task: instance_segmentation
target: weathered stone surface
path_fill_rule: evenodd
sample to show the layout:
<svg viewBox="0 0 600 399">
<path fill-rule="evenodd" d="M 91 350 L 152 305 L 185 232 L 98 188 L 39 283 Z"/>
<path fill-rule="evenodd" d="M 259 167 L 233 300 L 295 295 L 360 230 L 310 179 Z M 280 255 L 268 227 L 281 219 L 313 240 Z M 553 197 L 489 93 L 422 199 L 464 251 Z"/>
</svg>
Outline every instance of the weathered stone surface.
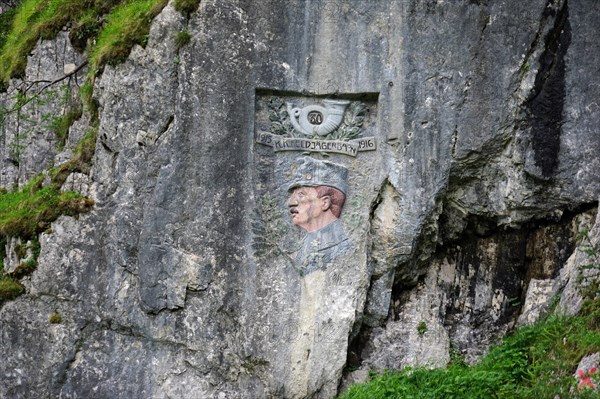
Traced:
<svg viewBox="0 0 600 399">
<path fill-rule="evenodd" d="M 450 340 L 448 331 L 444 328 L 443 320 L 440 316 L 445 312 L 445 293 L 438 291 L 436 285 L 440 282 L 451 283 L 454 279 L 450 264 L 436 266 L 414 290 L 404 293 L 403 303 L 393 316 L 385 325 L 374 329 L 362 355 L 363 359 L 363 367 L 380 371 L 387 369 L 401 369 L 409 365 L 419 364 L 430 367 L 442 367 L 449 361 Z"/>
<path fill-rule="evenodd" d="M 6 255 L 3 260 L 3 266 L 5 271 L 12 274 L 21 264 L 30 260 L 33 256 L 31 246 L 31 241 L 24 242 L 20 237 L 8 237 L 6 241 L 4 252 Z"/>
<path fill-rule="evenodd" d="M 577 368 L 577 370 L 581 370 L 585 372 L 587 375 L 592 368 L 596 368 L 597 370 L 600 365 L 600 352 L 595 352 L 597 353 L 590 354 L 582 358 Z"/>
<path fill-rule="evenodd" d="M 528 277 L 531 277 L 524 300 L 524 304 L 518 319 L 518 325 L 524 325 L 531 324 L 537 321 L 543 314 L 547 313 L 552 305 L 556 305 L 557 294 L 561 293 L 561 300 L 556 309 L 558 313 L 577 314 L 582 300 L 579 290 L 578 278 L 580 274 L 579 269 L 581 265 L 593 262 L 582 250 L 594 244 L 598 224 L 597 213 L 594 217 L 594 211 L 588 211 L 575 216 L 568 225 L 558 226 L 547 226 L 533 233 L 528 244 L 529 257 L 532 261 L 529 266 Z M 592 225 L 590 235 L 586 233 Z"/>
<path fill-rule="evenodd" d="M 91 182 L 89 176 L 85 174 L 81 173 L 71 173 L 67 178 L 65 182 L 61 187 L 61 191 L 65 191 L 76 192 L 82 195 L 87 197 L 91 197 L 90 188 Z"/>
<path fill-rule="evenodd" d="M 585 287 L 589 282 L 598 277 L 598 265 L 600 265 L 600 260 L 596 252 L 600 241 L 600 212 L 596 218 L 594 226 L 589 231 L 584 240 L 580 241 L 580 247 L 577 248 L 570 257 L 560 275 L 560 288 L 564 288 L 556 311 L 571 315 L 576 314 L 580 309 L 583 303 L 583 298 L 581 294 L 581 289 Z M 596 265 L 596 267 L 590 269 L 582 268 L 582 266 L 591 264 Z M 585 250 L 588 249 L 594 249 L 595 255 L 591 256 Z"/>
<path fill-rule="evenodd" d="M 531 279 L 529 282 L 521 315 L 519 315 L 518 322 L 519 325 L 530 325 L 538 321 L 547 309 L 548 306 L 557 293 L 556 287 L 556 283 L 554 279 Z"/>
<path fill-rule="evenodd" d="M 12 9 L 16 6 L 17 1 L 15 0 L 3 0 L 1 1 L 0 2 L 0 14 L 1 14 L 8 11 Z"/>
<path fill-rule="evenodd" d="M 29 56 L 24 80 L 12 79 L 6 93 L 0 94 L 0 104 L 3 119 L 0 128 L 2 132 L 0 139 L 0 154 L 2 161 L 2 172 L 0 176 L 0 186 L 10 188 L 15 184 L 22 185 L 33 176 L 51 166 L 59 146 L 58 139 L 52 128 L 53 121 L 76 107 L 79 100 L 78 86 L 83 82 L 81 76 L 85 71 L 85 67 L 68 76 L 64 71 L 65 65 L 72 64 L 79 65 L 83 63 L 84 57 L 76 52 L 70 44 L 67 32 L 60 32 L 55 40 L 41 40 Z"/>
<path fill-rule="evenodd" d="M 0 397 L 136 397 L 177 398 L 334 397 L 346 364 L 365 372 L 413 365 L 444 366 L 452 348 L 472 362 L 494 341 L 517 322 L 534 322 L 560 287 L 575 283 L 566 271 L 576 268 L 574 235 L 588 223 L 574 215 L 594 209 L 600 194 L 597 87 L 589 82 L 600 64 L 595 19 L 600 11 L 596 2 L 537 1 L 455 2 L 386 1 L 382 2 L 245 1 L 205 2 L 187 20 L 170 5 L 154 20 L 146 48 L 135 47 L 125 64 L 107 67 L 94 85 L 100 120 L 94 166 L 90 176 L 73 175 L 65 186 L 87 191 L 97 203 L 94 211 L 78 218 L 62 217 L 40 239 L 42 249 L 37 270 L 23 281 L 28 294 L 1 306 L 3 375 L 7 383 L 0 386 Z M 287 187 L 302 153 L 278 152 L 255 141 L 254 132 L 263 128 L 264 98 L 271 95 L 318 103 L 327 97 L 368 103 L 373 113 L 368 126 L 378 148 L 355 155 L 329 154 L 328 160 L 348 168 L 348 198 L 339 220 L 353 245 L 351 255 L 325 269 L 301 276 L 293 265 L 294 254 L 305 234 L 287 218 Z M 45 133 L 32 136 L 18 164 L 7 154 L 16 130 L 5 123 L 2 147 L 2 186 L 11 186 L 54 162 L 65 162 L 74 144 L 89 128 L 86 114 L 70 129 L 66 150 L 59 155 L 55 140 Z M 69 64 L 81 65 L 62 32 L 57 40 L 39 43 L 30 60 L 26 79 L 57 78 Z M 190 44 L 178 50 L 174 44 L 178 32 L 185 29 L 191 34 Z M 259 254 L 255 246 L 264 236 L 270 225 L 271 246 Z M 57 111 L 55 103 L 31 115 L 41 125 L 43 113 Z M 47 323 L 51 312 L 62 313 L 62 324 Z"/>
</svg>

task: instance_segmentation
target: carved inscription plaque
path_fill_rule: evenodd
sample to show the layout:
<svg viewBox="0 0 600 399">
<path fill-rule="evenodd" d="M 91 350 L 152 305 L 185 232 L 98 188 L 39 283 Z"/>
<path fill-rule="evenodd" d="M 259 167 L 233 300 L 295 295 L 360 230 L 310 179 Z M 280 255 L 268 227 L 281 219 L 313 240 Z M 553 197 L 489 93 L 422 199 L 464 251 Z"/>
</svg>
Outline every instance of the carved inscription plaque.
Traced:
<svg viewBox="0 0 600 399">
<path fill-rule="evenodd" d="M 257 102 L 257 115 L 255 137 L 257 143 L 273 147 L 273 151 L 300 151 L 308 153 L 319 153 L 323 154 L 336 153 L 356 157 L 359 152 L 376 150 L 376 142 L 372 132 L 374 125 L 374 106 L 367 101 L 343 99 L 334 99 L 310 97 L 295 97 L 273 94 L 260 97 Z"/>
</svg>

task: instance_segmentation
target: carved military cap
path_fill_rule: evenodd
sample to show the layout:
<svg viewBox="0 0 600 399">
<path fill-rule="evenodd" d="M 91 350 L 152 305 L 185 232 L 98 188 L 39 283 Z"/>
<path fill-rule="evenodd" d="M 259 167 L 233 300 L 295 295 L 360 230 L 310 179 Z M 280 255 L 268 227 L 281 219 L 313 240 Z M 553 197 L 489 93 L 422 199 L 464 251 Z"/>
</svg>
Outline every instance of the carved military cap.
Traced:
<svg viewBox="0 0 600 399">
<path fill-rule="evenodd" d="M 302 164 L 298 168 L 295 176 L 292 182 L 288 187 L 288 192 L 297 187 L 306 186 L 310 187 L 323 186 L 329 186 L 337 189 L 346 194 L 346 180 L 348 171 L 344 166 L 327 161 L 322 161 L 308 157 L 304 157 Z"/>
</svg>

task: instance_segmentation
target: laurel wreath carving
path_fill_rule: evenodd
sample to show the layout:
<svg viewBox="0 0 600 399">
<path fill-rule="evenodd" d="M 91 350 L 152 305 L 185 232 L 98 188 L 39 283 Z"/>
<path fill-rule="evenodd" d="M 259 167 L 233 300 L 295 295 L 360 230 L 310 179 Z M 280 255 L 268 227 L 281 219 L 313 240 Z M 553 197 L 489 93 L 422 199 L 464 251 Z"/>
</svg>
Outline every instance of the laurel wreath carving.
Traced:
<svg viewBox="0 0 600 399">
<path fill-rule="evenodd" d="M 351 103 L 346 110 L 344 117 L 344 121 L 338 129 L 330 134 L 330 140 L 337 140 L 348 141 L 360 137 L 360 131 L 364 122 L 366 107 L 363 103 L 357 101 Z"/>
<path fill-rule="evenodd" d="M 286 224 L 282 222 L 283 212 L 280 207 L 276 198 L 267 192 L 262 198 L 255 212 L 256 216 L 252 224 L 252 230 L 254 234 L 254 241 L 252 245 L 255 255 L 259 257 L 274 257 L 283 254 L 280 244 L 288 229 Z"/>
<path fill-rule="evenodd" d="M 268 103 L 269 113 L 269 120 L 271 121 L 270 132 L 277 135 L 292 137 L 297 137 L 295 130 L 290 121 L 290 117 L 286 109 L 284 101 L 278 97 L 271 97 Z"/>
<path fill-rule="evenodd" d="M 340 127 L 326 136 L 320 137 L 315 135 L 312 139 L 325 140 L 332 140 L 349 141 L 360 137 L 365 118 L 367 107 L 359 101 L 355 101 L 350 104 L 346 110 L 343 122 Z M 276 135 L 287 137 L 306 137 L 296 131 L 290 121 L 290 116 L 287 111 L 283 100 L 279 97 L 271 97 L 267 104 L 269 109 L 269 120 L 271 121 L 270 132 Z"/>
</svg>

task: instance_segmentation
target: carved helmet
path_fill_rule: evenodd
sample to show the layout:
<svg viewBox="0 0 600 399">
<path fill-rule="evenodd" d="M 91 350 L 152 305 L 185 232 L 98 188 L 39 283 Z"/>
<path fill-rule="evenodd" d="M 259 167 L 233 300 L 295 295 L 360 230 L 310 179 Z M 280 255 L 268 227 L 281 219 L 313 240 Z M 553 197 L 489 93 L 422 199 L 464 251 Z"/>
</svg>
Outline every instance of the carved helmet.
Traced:
<svg viewBox="0 0 600 399">
<path fill-rule="evenodd" d="M 305 157 L 299 166 L 294 177 L 288 188 L 288 192 L 297 187 L 306 186 L 310 187 L 323 186 L 328 186 L 339 190 L 346 195 L 347 191 L 346 180 L 348 172 L 347 168 L 341 165 L 327 161 L 316 160 L 310 157 Z"/>
</svg>

